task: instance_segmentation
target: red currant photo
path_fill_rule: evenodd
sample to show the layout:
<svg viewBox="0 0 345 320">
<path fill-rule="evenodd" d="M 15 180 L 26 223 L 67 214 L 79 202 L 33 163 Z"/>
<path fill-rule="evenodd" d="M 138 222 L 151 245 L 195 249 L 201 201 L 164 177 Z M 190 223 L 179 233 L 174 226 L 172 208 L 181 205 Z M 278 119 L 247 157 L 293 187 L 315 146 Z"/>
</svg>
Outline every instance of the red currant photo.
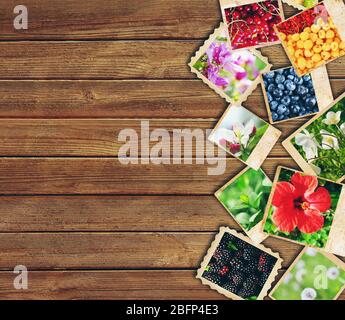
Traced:
<svg viewBox="0 0 345 320">
<path fill-rule="evenodd" d="M 235 7 L 223 8 L 227 26 L 228 26 L 229 36 L 232 49 L 239 49 L 262 46 L 266 44 L 270 44 L 280 41 L 274 29 L 274 26 L 282 21 L 282 13 L 280 1 L 276 0 L 274 1 L 262 1 Z"/>
</svg>

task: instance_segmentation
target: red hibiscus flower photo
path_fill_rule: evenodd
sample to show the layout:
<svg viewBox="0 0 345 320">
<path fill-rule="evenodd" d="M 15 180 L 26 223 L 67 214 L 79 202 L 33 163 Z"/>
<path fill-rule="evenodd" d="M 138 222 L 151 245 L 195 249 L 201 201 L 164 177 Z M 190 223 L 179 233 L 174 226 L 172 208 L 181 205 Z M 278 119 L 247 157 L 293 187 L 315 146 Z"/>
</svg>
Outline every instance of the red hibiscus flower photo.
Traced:
<svg viewBox="0 0 345 320">
<path fill-rule="evenodd" d="M 336 207 L 340 194 L 342 185 L 334 183 L 287 169 L 282 168 L 280 172 L 278 181 L 275 186 L 270 211 L 267 219 L 265 223 L 265 230 L 266 232 L 287 238 L 300 242 L 304 242 L 317 247 L 322 247 L 326 244 Z"/>
</svg>

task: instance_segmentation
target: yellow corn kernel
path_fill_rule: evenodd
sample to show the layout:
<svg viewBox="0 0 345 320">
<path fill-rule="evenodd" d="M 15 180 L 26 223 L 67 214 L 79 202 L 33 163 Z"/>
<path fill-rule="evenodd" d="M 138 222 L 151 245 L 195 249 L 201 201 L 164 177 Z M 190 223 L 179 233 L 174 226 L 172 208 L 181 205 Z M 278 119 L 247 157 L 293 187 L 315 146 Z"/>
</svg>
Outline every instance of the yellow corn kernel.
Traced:
<svg viewBox="0 0 345 320">
<path fill-rule="evenodd" d="M 324 41 L 323 40 L 318 38 L 316 42 L 317 45 L 323 45 Z"/>
<path fill-rule="evenodd" d="M 287 49 L 289 54 L 292 56 L 294 55 L 295 50 L 292 46 L 288 46 Z"/>
<path fill-rule="evenodd" d="M 345 43 L 343 42 L 342 41 L 339 45 L 340 50 L 341 49 L 345 49 Z"/>
<path fill-rule="evenodd" d="M 286 34 L 284 33 L 279 33 L 279 35 L 282 41 L 285 41 L 286 39 Z"/>
<path fill-rule="evenodd" d="M 330 25 L 329 24 L 325 24 L 322 28 L 323 30 L 327 31 L 331 29 Z"/>
<path fill-rule="evenodd" d="M 344 50 L 340 50 L 340 53 L 339 51 L 340 56 L 344 55 L 345 53 L 345 51 Z"/>
<path fill-rule="evenodd" d="M 307 63 L 305 58 L 303 57 L 299 57 L 297 61 L 298 67 L 302 70 L 304 70 L 306 67 L 306 63 Z"/>
<path fill-rule="evenodd" d="M 304 49 L 308 49 L 308 50 L 312 48 L 313 46 L 313 42 L 310 40 L 306 40 L 304 43 Z"/>
<path fill-rule="evenodd" d="M 328 23 L 330 27 L 330 28 L 334 29 L 335 27 L 335 25 L 331 17 L 328 18 Z"/>
<path fill-rule="evenodd" d="M 312 57 L 312 61 L 317 63 L 318 62 L 322 60 L 321 55 L 317 53 L 315 53 Z"/>
<path fill-rule="evenodd" d="M 295 57 L 297 58 L 303 55 L 303 50 L 301 49 L 297 49 L 294 54 Z"/>
<path fill-rule="evenodd" d="M 309 36 L 312 41 L 315 42 L 317 41 L 318 37 L 318 35 L 314 33 L 311 33 Z"/>
<path fill-rule="evenodd" d="M 333 39 L 335 37 L 335 33 L 331 30 L 328 30 L 326 33 L 326 38 L 329 39 Z"/>
<path fill-rule="evenodd" d="M 323 19 L 322 18 L 318 18 L 318 20 L 316 22 L 317 25 L 321 27 L 324 26 L 325 23 Z"/>
<path fill-rule="evenodd" d="M 288 40 L 292 40 L 292 35 L 290 33 L 287 37 Z"/>
<path fill-rule="evenodd" d="M 314 53 L 310 50 L 309 49 L 305 49 L 307 50 L 304 50 L 304 55 L 307 59 L 308 58 L 312 57 Z"/>
<path fill-rule="evenodd" d="M 336 42 L 332 42 L 331 45 L 331 50 L 334 51 L 338 51 L 339 47 L 339 44 Z"/>
<path fill-rule="evenodd" d="M 314 46 L 313 49 L 314 53 L 320 53 L 322 50 L 322 46 L 318 45 Z"/>
<path fill-rule="evenodd" d="M 308 58 L 306 65 L 308 69 L 313 69 L 314 65 L 313 61 L 309 59 Z"/>
<path fill-rule="evenodd" d="M 320 31 L 320 26 L 319 26 L 315 24 L 311 26 L 311 31 L 316 34 Z"/>
<path fill-rule="evenodd" d="M 322 53 L 321 51 L 321 56 L 323 60 L 329 60 L 331 56 L 330 52 L 327 52 L 323 51 Z"/>
<path fill-rule="evenodd" d="M 297 44 L 292 40 L 290 40 L 287 42 L 287 46 L 289 46 L 293 47 Z"/>
<path fill-rule="evenodd" d="M 331 54 L 333 58 L 336 58 L 340 56 L 340 51 L 338 50 L 334 50 L 336 51 L 332 51 Z"/>
<path fill-rule="evenodd" d="M 300 35 L 297 33 L 292 35 L 292 40 L 298 42 L 296 41 L 300 40 Z"/>
<path fill-rule="evenodd" d="M 308 40 L 309 38 L 309 33 L 305 31 L 300 34 L 300 39 L 304 41 Z"/>
<path fill-rule="evenodd" d="M 320 39 L 325 39 L 326 37 L 326 32 L 324 30 L 320 30 L 318 34 Z"/>
<path fill-rule="evenodd" d="M 331 44 L 333 41 L 333 39 L 328 39 L 327 38 L 326 43 Z"/>
<path fill-rule="evenodd" d="M 297 47 L 301 49 L 304 48 L 304 41 L 300 40 L 297 42 Z"/>
<path fill-rule="evenodd" d="M 322 50 L 326 52 L 331 50 L 331 45 L 329 43 L 325 43 L 322 47 Z"/>
<path fill-rule="evenodd" d="M 342 41 L 337 37 L 335 37 L 334 40 L 334 42 L 337 42 L 338 44 Z"/>
</svg>

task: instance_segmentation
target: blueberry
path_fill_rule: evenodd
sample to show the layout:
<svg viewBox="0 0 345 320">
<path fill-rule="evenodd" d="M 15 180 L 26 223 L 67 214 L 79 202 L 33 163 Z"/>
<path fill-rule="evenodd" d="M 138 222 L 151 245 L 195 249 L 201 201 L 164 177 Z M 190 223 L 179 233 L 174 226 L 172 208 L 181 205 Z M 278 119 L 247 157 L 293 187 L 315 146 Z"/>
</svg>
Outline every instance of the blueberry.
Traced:
<svg viewBox="0 0 345 320">
<path fill-rule="evenodd" d="M 274 84 L 270 84 L 267 89 L 268 91 L 268 92 L 272 93 L 274 91 L 275 87 L 275 85 Z"/>
<path fill-rule="evenodd" d="M 272 78 L 270 79 L 274 78 L 275 74 L 272 70 L 271 72 L 267 73 L 264 77 L 268 78 Z"/>
<path fill-rule="evenodd" d="M 294 80 L 295 76 L 291 74 L 290 73 L 287 77 L 288 80 Z"/>
<path fill-rule="evenodd" d="M 307 75 L 303 76 L 304 83 L 305 82 L 310 82 L 311 80 L 311 76 L 310 75 Z"/>
<path fill-rule="evenodd" d="M 280 70 L 276 70 L 275 72 L 281 75 L 284 73 L 284 69 L 278 69 Z"/>
<path fill-rule="evenodd" d="M 285 86 L 288 90 L 293 91 L 296 89 L 296 85 L 293 81 L 289 80 L 286 80 L 284 83 Z"/>
<path fill-rule="evenodd" d="M 283 91 L 279 89 L 275 89 L 273 92 L 273 96 L 277 97 L 278 98 L 282 97 L 283 95 Z"/>
<path fill-rule="evenodd" d="M 298 102 L 300 99 L 300 97 L 298 96 L 291 96 L 291 100 L 294 102 Z"/>
<path fill-rule="evenodd" d="M 283 91 L 285 90 L 285 88 L 284 84 L 280 83 L 277 85 L 278 89 L 279 89 Z"/>
<path fill-rule="evenodd" d="M 267 87 L 268 83 L 265 79 L 264 82 L 265 87 Z"/>
<path fill-rule="evenodd" d="M 311 109 L 315 107 L 317 103 L 317 101 L 315 97 L 312 98 L 308 97 L 305 102 L 307 108 Z"/>
<path fill-rule="evenodd" d="M 316 107 L 311 111 L 314 113 L 315 113 L 319 112 L 319 108 L 317 107 Z"/>
<path fill-rule="evenodd" d="M 290 111 L 291 110 L 287 109 L 284 115 L 287 116 L 291 115 L 290 114 Z"/>
<path fill-rule="evenodd" d="M 281 103 L 287 106 L 289 106 L 291 102 L 291 98 L 290 100 L 289 96 L 286 96 L 281 99 Z"/>
<path fill-rule="evenodd" d="M 293 105 L 295 106 L 291 106 L 293 107 L 291 108 L 293 113 L 296 115 L 299 115 L 300 110 L 300 106 L 296 105 Z"/>
<path fill-rule="evenodd" d="M 300 85 L 297 89 L 297 93 L 301 96 L 305 96 L 309 91 L 308 88 L 305 88 L 307 87 L 301 85 L 301 87 Z"/>
<path fill-rule="evenodd" d="M 273 99 L 272 95 L 269 93 L 267 93 L 267 96 L 268 102 L 271 102 Z"/>
<path fill-rule="evenodd" d="M 277 108 L 279 104 L 277 101 L 273 100 L 272 102 L 271 100 L 270 107 L 270 108 L 272 111 L 276 111 Z"/>
<path fill-rule="evenodd" d="M 286 112 L 287 108 L 284 104 L 280 104 L 278 107 L 277 112 L 279 115 L 282 115 Z"/>
<path fill-rule="evenodd" d="M 303 83 L 303 78 L 299 78 L 298 76 L 295 76 L 294 80 L 293 80 L 296 85 L 302 85 Z"/>
<path fill-rule="evenodd" d="M 281 74 L 278 74 L 275 79 L 275 82 L 278 84 L 282 83 L 281 84 L 285 81 L 285 76 Z"/>
<path fill-rule="evenodd" d="M 272 114 L 272 119 L 273 121 L 277 121 L 279 118 L 278 114 L 274 112 Z"/>
</svg>

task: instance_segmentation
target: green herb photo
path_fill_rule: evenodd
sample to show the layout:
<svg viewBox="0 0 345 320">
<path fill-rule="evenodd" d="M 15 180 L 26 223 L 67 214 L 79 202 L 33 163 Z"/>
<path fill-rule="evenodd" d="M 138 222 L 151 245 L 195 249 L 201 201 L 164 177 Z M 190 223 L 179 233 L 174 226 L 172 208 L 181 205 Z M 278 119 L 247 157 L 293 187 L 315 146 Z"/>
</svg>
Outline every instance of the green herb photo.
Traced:
<svg viewBox="0 0 345 320">
<path fill-rule="evenodd" d="M 245 231 L 249 231 L 261 221 L 262 221 L 265 209 L 271 189 L 272 183 L 262 170 L 255 171 L 254 169 L 248 168 L 232 180 L 224 187 L 216 193 L 216 197 L 233 217 L 241 226 Z"/>
</svg>

